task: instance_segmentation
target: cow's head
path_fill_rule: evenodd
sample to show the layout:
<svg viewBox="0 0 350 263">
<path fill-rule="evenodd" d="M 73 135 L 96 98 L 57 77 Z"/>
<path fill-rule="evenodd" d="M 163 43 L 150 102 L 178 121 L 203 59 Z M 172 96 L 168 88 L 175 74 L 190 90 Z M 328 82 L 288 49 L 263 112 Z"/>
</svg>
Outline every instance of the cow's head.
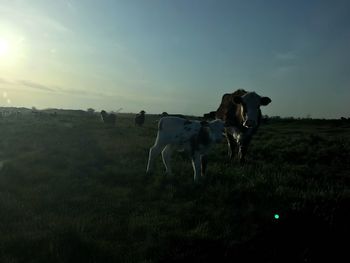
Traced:
<svg viewBox="0 0 350 263">
<path fill-rule="evenodd" d="M 103 120 L 105 120 L 105 119 L 107 116 L 108 115 L 106 111 L 104 110 L 103 109 L 100 113 Z"/>
<path fill-rule="evenodd" d="M 261 114 L 260 110 L 260 106 L 264 106 L 268 105 L 271 101 L 272 100 L 268 97 L 262 97 L 257 94 L 254 92 L 249 92 L 241 96 L 234 96 L 232 101 L 241 107 L 240 112 L 242 119 L 243 126 L 249 128 L 253 128 L 257 126 L 259 122 L 259 119 Z"/>
</svg>

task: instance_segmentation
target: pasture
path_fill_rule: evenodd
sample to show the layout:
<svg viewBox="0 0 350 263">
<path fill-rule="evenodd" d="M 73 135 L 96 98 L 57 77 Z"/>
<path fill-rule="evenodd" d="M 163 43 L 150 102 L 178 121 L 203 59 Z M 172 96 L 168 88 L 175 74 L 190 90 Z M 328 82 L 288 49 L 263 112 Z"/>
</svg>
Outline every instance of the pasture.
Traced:
<svg viewBox="0 0 350 263">
<path fill-rule="evenodd" d="M 272 120 L 261 126 L 251 143 L 247 156 L 247 164 L 243 166 L 227 161 L 227 146 L 225 141 L 210 150 L 207 175 L 197 186 L 193 182 L 193 171 L 187 156 L 181 153 L 173 156 L 174 177 L 165 178 L 160 156 L 156 166 L 156 173 L 151 177 L 145 176 L 149 148 L 153 145 L 157 130 L 157 116 L 146 115 L 144 127 L 134 127 L 134 114 L 118 114 L 115 127 L 102 124 L 99 116 L 76 111 L 58 111 L 57 117 L 47 114 L 36 116 L 29 114 L 1 117 L 0 125 L 0 263 L 35 262 L 179 262 L 186 260 L 197 262 L 317 262 L 323 260 L 336 263 L 348 247 L 350 212 L 350 125 L 339 120 Z"/>
</svg>

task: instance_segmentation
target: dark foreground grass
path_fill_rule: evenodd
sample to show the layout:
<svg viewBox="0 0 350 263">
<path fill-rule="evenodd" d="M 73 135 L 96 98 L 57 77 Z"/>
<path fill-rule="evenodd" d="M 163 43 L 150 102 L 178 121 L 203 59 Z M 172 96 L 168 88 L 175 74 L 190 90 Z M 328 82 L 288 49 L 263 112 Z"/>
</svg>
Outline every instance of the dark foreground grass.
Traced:
<svg viewBox="0 0 350 263">
<path fill-rule="evenodd" d="M 345 255 L 349 235 L 350 187 L 350 127 L 336 121 L 314 120 L 275 121 L 261 127 L 250 147 L 247 166 L 242 167 L 226 158 L 227 149 L 224 143 L 213 148 L 209 157 L 208 175 L 197 186 L 193 182 L 193 172 L 187 156 L 180 154 L 174 156 L 175 176 L 166 179 L 160 157 L 154 177 L 145 177 L 145 171 L 149 148 L 154 142 L 157 126 L 155 117 L 147 117 L 145 128 L 134 127 L 132 115 L 119 114 L 116 128 L 104 126 L 95 115 L 59 113 L 56 117 L 46 115 L 35 117 L 27 115 L 0 119 L 0 262 L 181 262 L 187 260 L 194 262 L 318 262 L 322 260 L 337 262 Z M 279 219 L 274 218 L 275 213 L 279 215 Z"/>
</svg>

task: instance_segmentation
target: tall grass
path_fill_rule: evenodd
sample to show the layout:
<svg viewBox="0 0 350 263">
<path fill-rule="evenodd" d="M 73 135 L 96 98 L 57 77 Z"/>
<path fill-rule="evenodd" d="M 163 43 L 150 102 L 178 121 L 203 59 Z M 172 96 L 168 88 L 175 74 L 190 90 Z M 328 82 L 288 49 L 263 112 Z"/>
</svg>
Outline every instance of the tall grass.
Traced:
<svg viewBox="0 0 350 263">
<path fill-rule="evenodd" d="M 17 118 L 4 118 L 0 120 L 0 162 L 0 262 L 177 262 L 187 260 L 198 262 L 246 262 L 250 260 L 262 262 L 317 262 L 321 259 L 333 261 L 345 252 L 344 245 L 340 240 L 349 236 L 349 169 L 350 151 L 349 128 L 334 121 L 283 121 L 274 121 L 261 127 L 250 145 L 247 165 L 241 166 L 235 162 L 228 162 L 226 143 L 216 146 L 210 151 L 208 173 L 198 186 L 193 183 L 193 172 L 187 156 L 180 153 L 173 157 L 175 176 L 164 177 L 164 168 L 159 157 L 155 173 L 151 178 L 145 175 L 149 147 L 154 143 L 157 127 L 156 116 L 146 116 L 145 127 L 134 127 L 132 114 L 118 114 L 116 127 L 105 126 L 97 116 L 85 114 L 59 114 L 55 117 L 47 115 L 38 117 L 24 115 Z M 273 217 L 279 213 L 279 220 Z"/>
</svg>

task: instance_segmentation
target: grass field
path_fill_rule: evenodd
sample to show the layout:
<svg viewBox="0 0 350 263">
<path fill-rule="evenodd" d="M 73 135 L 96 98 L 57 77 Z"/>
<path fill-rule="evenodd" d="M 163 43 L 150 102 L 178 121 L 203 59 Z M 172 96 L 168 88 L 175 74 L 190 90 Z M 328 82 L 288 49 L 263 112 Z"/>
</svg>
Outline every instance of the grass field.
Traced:
<svg viewBox="0 0 350 263">
<path fill-rule="evenodd" d="M 262 126 L 251 143 L 245 167 L 227 160 L 227 147 L 225 143 L 215 146 L 210 153 L 207 177 L 198 185 L 193 184 L 193 172 L 188 157 L 180 153 L 173 156 L 175 176 L 168 178 L 164 176 L 164 169 L 160 156 L 153 177 L 145 176 L 149 147 L 154 143 L 157 127 L 156 116 L 146 116 L 145 127 L 134 127 L 132 114 L 118 114 L 116 128 L 103 125 L 97 115 L 71 111 L 59 111 L 57 116 L 25 114 L 0 118 L 0 263 L 35 262 L 181 262 L 188 259 L 194 262 L 277 262 L 337 262 L 348 248 L 350 213 L 350 125 L 339 120 L 273 120 Z"/>
</svg>

